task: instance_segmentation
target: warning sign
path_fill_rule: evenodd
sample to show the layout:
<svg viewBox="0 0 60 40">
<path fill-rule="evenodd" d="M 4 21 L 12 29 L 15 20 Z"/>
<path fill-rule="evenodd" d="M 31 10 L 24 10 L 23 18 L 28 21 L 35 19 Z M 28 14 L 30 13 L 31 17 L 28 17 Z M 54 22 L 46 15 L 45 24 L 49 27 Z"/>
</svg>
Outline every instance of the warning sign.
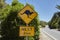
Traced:
<svg viewBox="0 0 60 40">
<path fill-rule="evenodd" d="M 23 26 L 25 27 L 22 26 L 20 27 L 19 36 L 34 36 L 34 27 L 27 27 Z"/>
<path fill-rule="evenodd" d="M 19 15 L 23 21 L 27 24 L 29 24 L 37 15 L 37 13 L 28 5 L 27 5 L 18 13 L 18 17 Z"/>
</svg>

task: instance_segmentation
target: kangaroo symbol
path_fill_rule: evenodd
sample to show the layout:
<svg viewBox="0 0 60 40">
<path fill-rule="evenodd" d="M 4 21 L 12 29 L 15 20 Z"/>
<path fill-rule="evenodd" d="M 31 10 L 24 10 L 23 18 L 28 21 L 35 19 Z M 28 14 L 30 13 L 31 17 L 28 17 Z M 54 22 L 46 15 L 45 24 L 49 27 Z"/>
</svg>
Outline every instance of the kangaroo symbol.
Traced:
<svg viewBox="0 0 60 40">
<path fill-rule="evenodd" d="M 30 15 L 34 12 L 30 12 L 29 10 L 27 10 L 22 14 L 21 15 L 25 14 L 29 17 L 27 18 L 31 18 L 28 16 Z"/>
</svg>

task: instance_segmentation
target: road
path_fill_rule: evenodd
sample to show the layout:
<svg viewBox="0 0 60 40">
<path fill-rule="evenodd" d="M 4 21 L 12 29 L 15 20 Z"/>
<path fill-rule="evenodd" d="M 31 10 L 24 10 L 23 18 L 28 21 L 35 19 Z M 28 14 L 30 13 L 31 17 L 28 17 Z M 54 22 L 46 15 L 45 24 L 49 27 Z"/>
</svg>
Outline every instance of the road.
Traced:
<svg viewBox="0 0 60 40">
<path fill-rule="evenodd" d="M 40 32 L 40 40 L 54 40 L 52 38 L 48 36 L 45 32 L 44 33 L 41 27 Z"/>
<path fill-rule="evenodd" d="M 48 40 L 50 36 L 50 40 L 60 40 L 60 31 L 58 31 L 54 29 L 50 29 L 47 27 L 45 28 L 43 28 L 39 31 L 43 34 L 45 34 L 45 36 L 48 36 Z"/>
</svg>

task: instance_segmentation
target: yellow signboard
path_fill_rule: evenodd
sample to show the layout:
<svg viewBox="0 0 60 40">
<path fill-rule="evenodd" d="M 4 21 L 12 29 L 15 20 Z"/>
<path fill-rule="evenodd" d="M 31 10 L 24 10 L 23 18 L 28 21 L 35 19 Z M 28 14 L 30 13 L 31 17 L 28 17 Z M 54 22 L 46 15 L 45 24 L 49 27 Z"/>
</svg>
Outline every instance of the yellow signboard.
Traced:
<svg viewBox="0 0 60 40">
<path fill-rule="evenodd" d="M 18 17 L 19 15 L 23 21 L 27 24 L 29 24 L 37 15 L 37 13 L 28 5 L 27 5 L 18 13 Z"/>
<path fill-rule="evenodd" d="M 34 27 L 29 27 L 21 26 L 19 32 L 19 36 L 34 36 Z"/>
</svg>

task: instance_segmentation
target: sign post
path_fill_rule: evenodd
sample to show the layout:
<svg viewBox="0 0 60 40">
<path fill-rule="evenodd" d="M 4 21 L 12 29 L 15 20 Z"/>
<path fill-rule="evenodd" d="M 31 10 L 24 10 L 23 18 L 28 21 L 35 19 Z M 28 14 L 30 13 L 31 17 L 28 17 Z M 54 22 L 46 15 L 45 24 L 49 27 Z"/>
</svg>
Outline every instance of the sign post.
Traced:
<svg viewBox="0 0 60 40">
<path fill-rule="evenodd" d="M 28 37 L 26 35 L 26 40 L 28 40 Z"/>
<path fill-rule="evenodd" d="M 19 34 L 19 36 L 26 36 L 26 40 L 29 40 L 28 36 L 34 36 L 34 27 L 30 27 L 28 24 L 37 16 L 37 13 L 29 6 L 31 5 L 26 5 L 18 14 L 18 15 L 26 24 L 25 28 L 24 26 L 20 27 Z"/>
<path fill-rule="evenodd" d="M 29 40 L 28 37 L 29 36 L 26 36 L 26 40 Z M 28 27 L 28 24 L 25 25 Z"/>
</svg>

